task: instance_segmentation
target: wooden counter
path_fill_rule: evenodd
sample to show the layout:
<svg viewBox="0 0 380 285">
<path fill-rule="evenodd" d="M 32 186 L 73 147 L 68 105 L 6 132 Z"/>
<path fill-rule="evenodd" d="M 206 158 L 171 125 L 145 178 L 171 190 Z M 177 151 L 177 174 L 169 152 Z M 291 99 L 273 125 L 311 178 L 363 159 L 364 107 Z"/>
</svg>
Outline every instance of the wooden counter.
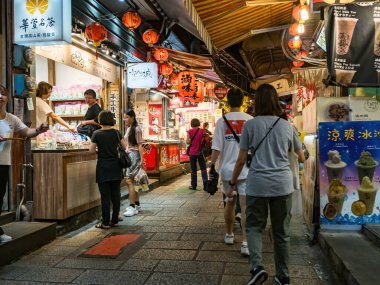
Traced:
<svg viewBox="0 0 380 285">
<path fill-rule="evenodd" d="M 33 152 L 34 177 L 33 178 L 33 198 L 34 202 L 33 211 L 33 217 L 36 219 L 62 220 L 100 205 L 100 196 L 95 178 L 96 172 L 96 154 L 91 154 L 86 150 L 72 151 L 74 150 L 48 151 L 50 150 L 43 151 L 39 150 Z"/>
</svg>

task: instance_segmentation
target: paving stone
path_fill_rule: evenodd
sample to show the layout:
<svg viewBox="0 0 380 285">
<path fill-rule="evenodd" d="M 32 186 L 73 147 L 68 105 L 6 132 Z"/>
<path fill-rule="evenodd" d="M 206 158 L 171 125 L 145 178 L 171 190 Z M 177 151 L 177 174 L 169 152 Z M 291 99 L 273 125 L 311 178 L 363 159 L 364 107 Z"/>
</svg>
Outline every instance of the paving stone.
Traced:
<svg viewBox="0 0 380 285">
<path fill-rule="evenodd" d="M 233 263 L 229 262 L 225 264 L 224 273 L 226 275 L 235 275 L 246 276 L 245 278 L 249 277 L 250 275 L 250 265 L 248 261 L 246 264 L 238 263 Z M 267 270 L 266 266 L 265 269 Z"/>
<path fill-rule="evenodd" d="M 56 265 L 55 267 L 62 268 L 88 269 L 116 269 L 120 267 L 122 263 L 122 261 L 118 261 L 105 259 L 95 258 L 66 258 Z"/>
<path fill-rule="evenodd" d="M 25 267 L 10 265 L 0 268 L 0 279 L 15 279 L 19 276 L 25 273 L 30 270 L 29 268 Z M 0 283 L 3 284 L 2 280 Z"/>
<path fill-rule="evenodd" d="M 58 280 L 62 282 L 71 282 L 76 278 L 83 272 L 82 270 L 72 269 L 50 268 L 45 268 L 47 267 L 43 268 L 36 268 L 27 272 L 16 278 L 18 280 L 36 281 L 45 282 L 55 282 Z"/>
<path fill-rule="evenodd" d="M 89 284 L 144 284 L 145 280 L 148 278 L 149 274 L 148 272 L 128 271 L 120 271 L 98 270 L 88 270 L 82 274 L 72 283 Z"/>
<path fill-rule="evenodd" d="M 52 256 L 31 255 L 28 255 L 24 257 L 12 264 L 18 266 L 23 267 L 50 267 L 55 265 L 60 262 L 63 258 L 64 257 Z"/>
<path fill-rule="evenodd" d="M 168 222 L 169 221 L 161 220 L 141 220 L 137 222 L 136 221 L 135 225 L 144 226 L 158 226 L 167 225 L 167 224 Z M 171 225 L 168 225 L 169 226 L 178 226 L 175 224 Z"/>
<path fill-rule="evenodd" d="M 151 216 L 146 216 L 148 217 L 144 217 L 142 221 L 168 221 L 173 218 L 171 217 L 167 217 Z"/>
<path fill-rule="evenodd" d="M 170 227 L 166 227 L 150 226 L 146 226 L 141 229 L 145 232 L 153 232 L 170 233 L 182 233 L 185 229 L 185 227 L 174 227 L 176 226 Z"/>
<path fill-rule="evenodd" d="M 181 235 L 180 233 L 157 233 L 150 239 L 155 240 L 159 240 L 168 241 L 175 240 L 179 240 L 179 239 Z"/>
<path fill-rule="evenodd" d="M 194 241 L 149 241 L 144 244 L 143 248 L 147 248 L 166 249 L 190 249 L 197 250 L 202 242 Z"/>
<path fill-rule="evenodd" d="M 42 283 L 40 282 L 22 281 L 18 280 L 17 281 L 11 280 L 2 280 L 1 283 L 1 285 L 42 285 L 40 284 L 47 285 L 57 285 L 57 284 L 61 285 L 68 284 L 73 284 L 71 283 L 67 283 L 45 282 Z"/>
<path fill-rule="evenodd" d="M 184 233 L 181 238 L 181 240 L 186 240 L 205 241 L 211 241 L 209 242 L 216 241 L 222 241 L 224 236 L 212 234 L 194 234 Z"/>
<path fill-rule="evenodd" d="M 172 285 L 176 284 L 187 285 L 187 284 L 192 285 L 205 285 L 205 284 L 209 285 L 218 284 L 219 280 L 219 275 L 211 275 L 189 274 L 167 273 L 154 273 L 147 281 L 146 285 Z"/>
<path fill-rule="evenodd" d="M 154 267 L 158 264 L 159 260 L 145 259 L 129 259 L 120 269 L 120 270 L 124 270 L 149 271 L 153 271 Z"/>
<path fill-rule="evenodd" d="M 223 228 L 220 228 L 212 226 L 211 228 L 209 227 L 201 227 L 197 226 L 195 227 L 187 227 L 184 232 L 187 233 L 207 234 L 208 234 L 211 232 L 214 234 L 220 234 L 221 238 L 222 239 L 223 239 L 225 232 L 224 226 Z"/>
<path fill-rule="evenodd" d="M 242 285 L 246 284 L 249 279 L 249 276 L 241 276 L 227 275 L 223 275 L 221 285 Z M 262 283 L 265 285 L 266 285 L 266 283 Z"/>
<path fill-rule="evenodd" d="M 192 250 L 180 250 L 158 249 L 142 249 L 137 252 L 137 253 L 133 255 L 133 258 L 150 259 L 165 259 L 184 260 L 192 260 L 196 254 L 196 251 Z"/>
<path fill-rule="evenodd" d="M 52 245 L 51 245 L 47 245 L 31 253 L 33 255 L 39 255 L 58 256 L 62 256 L 64 257 L 74 253 L 75 252 L 79 250 L 79 247 L 73 246 Z"/>
<path fill-rule="evenodd" d="M 226 251 L 200 251 L 196 259 L 196 260 L 203 261 L 214 261 L 223 262 L 227 261 L 232 262 L 236 262 L 247 263 L 249 258 L 241 256 L 240 251 L 237 252 L 233 251 L 230 252 Z"/>
<path fill-rule="evenodd" d="M 204 242 L 201 249 L 203 251 L 209 250 L 214 251 L 240 251 L 240 249 L 241 243 L 236 242 L 232 245 L 227 245 L 223 242 Z"/>
<path fill-rule="evenodd" d="M 165 260 L 161 260 L 157 266 L 154 271 L 159 272 L 173 272 L 184 273 L 207 274 L 222 274 L 223 268 L 223 263 L 213 262 L 188 261 L 177 261 Z"/>
</svg>

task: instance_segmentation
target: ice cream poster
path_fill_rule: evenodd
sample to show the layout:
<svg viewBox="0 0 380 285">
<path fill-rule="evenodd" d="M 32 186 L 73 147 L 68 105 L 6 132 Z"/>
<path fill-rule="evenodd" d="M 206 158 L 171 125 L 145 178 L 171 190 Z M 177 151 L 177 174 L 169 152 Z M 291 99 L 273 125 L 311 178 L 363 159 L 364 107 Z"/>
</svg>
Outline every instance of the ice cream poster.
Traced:
<svg viewBox="0 0 380 285">
<path fill-rule="evenodd" d="M 326 42 L 327 64 L 329 73 L 328 82 L 333 85 L 336 84 L 344 86 L 362 86 L 360 87 L 380 86 L 380 4 L 372 2 L 361 2 L 361 3 L 330 5 L 325 9 L 325 24 Z"/>
<path fill-rule="evenodd" d="M 320 123 L 318 132 L 319 142 L 319 172 L 320 194 L 320 221 L 321 225 L 325 224 L 342 225 L 360 225 L 370 223 L 380 223 L 380 195 L 378 191 L 380 187 L 380 121 L 367 121 L 365 122 L 332 122 Z"/>
</svg>

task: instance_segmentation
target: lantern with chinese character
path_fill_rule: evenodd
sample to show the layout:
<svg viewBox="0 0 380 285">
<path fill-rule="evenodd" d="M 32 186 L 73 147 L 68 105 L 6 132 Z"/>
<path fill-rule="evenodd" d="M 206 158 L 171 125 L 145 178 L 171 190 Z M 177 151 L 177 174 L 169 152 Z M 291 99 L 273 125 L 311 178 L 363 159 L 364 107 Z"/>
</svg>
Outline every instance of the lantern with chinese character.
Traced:
<svg viewBox="0 0 380 285">
<path fill-rule="evenodd" d="M 289 40 L 288 42 L 288 46 L 292 49 L 299 49 L 302 45 L 302 41 L 299 36 L 295 36 L 295 37 Z"/>
<path fill-rule="evenodd" d="M 193 72 L 187 71 L 183 71 L 178 74 L 178 91 L 180 95 L 186 97 L 191 96 L 194 94 L 195 90 L 195 76 Z"/>
<path fill-rule="evenodd" d="M 303 24 L 298 23 L 294 23 L 290 26 L 289 31 L 290 35 L 294 36 L 299 35 L 300 35 L 304 34 L 305 30 L 305 28 Z"/>
<path fill-rule="evenodd" d="M 167 50 L 165 49 L 156 49 L 154 53 L 154 58 L 161 63 L 162 63 L 168 59 L 168 55 L 169 55 Z"/>
<path fill-rule="evenodd" d="M 165 76 L 166 77 L 167 77 L 173 72 L 173 68 L 171 64 L 169 63 L 163 63 L 165 64 L 160 64 L 159 69 L 161 74 Z"/>
<path fill-rule="evenodd" d="M 139 14 L 137 12 L 133 11 L 128 11 L 123 15 L 122 20 L 123 24 L 131 31 L 132 31 L 137 28 L 138 28 L 141 23 L 141 18 Z"/>
<path fill-rule="evenodd" d="M 94 46 L 98 48 L 101 44 L 101 42 L 107 39 L 107 31 L 105 27 L 99 23 L 98 22 L 94 22 L 86 27 L 85 31 L 85 35 L 88 40 L 92 41 Z"/>
<path fill-rule="evenodd" d="M 195 93 L 191 96 L 189 98 L 191 102 L 195 102 L 198 103 L 203 101 L 204 99 L 204 83 L 200 81 L 196 80 L 195 83 Z"/>
<path fill-rule="evenodd" d="M 147 29 L 143 34 L 143 41 L 150 47 L 151 47 L 156 43 L 158 42 L 159 38 L 159 34 L 153 29 Z"/>
<path fill-rule="evenodd" d="M 172 73 L 170 76 L 170 84 L 173 86 L 177 86 L 178 84 L 178 74 L 176 73 Z"/>
</svg>

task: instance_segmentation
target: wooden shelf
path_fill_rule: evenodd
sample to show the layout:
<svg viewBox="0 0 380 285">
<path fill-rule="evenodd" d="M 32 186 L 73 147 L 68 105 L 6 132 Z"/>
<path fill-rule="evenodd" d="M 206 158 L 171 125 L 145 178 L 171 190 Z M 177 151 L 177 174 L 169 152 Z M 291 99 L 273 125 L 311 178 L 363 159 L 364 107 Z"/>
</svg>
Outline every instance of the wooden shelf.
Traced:
<svg viewBox="0 0 380 285">
<path fill-rule="evenodd" d="M 83 114 L 80 114 L 76 115 L 58 115 L 62 118 L 80 118 L 86 116 Z"/>
</svg>

